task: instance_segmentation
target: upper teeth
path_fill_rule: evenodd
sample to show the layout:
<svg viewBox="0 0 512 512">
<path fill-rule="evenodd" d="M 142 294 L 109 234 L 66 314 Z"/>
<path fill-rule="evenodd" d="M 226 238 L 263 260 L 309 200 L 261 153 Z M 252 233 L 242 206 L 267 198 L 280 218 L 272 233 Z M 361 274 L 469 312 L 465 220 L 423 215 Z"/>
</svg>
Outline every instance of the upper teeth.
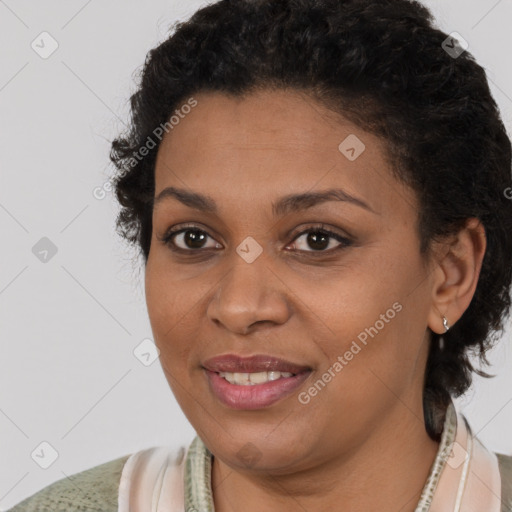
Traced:
<svg viewBox="0 0 512 512">
<path fill-rule="evenodd" d="M 271 371 L 268 372 L 264 371 L 265 372 L 247 373 L 219 372 L 219 375 L 232 384 L 243 385 L 252 385 L 264 383 L 270 381 L 276 380 L 280 378 L 291 377 L 293 374 L 289 372 Z"/>
</svg>

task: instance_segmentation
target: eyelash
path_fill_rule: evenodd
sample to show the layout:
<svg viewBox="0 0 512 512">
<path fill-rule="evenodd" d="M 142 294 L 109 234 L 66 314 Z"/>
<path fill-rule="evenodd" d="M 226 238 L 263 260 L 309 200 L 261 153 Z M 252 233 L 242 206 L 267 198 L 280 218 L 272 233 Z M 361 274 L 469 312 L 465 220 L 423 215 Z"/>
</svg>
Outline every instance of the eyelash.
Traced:
<svg viewBox="0 0 512 512">
<path fill-rule="evenodd" d="M 305 234 L 313 232 L 314 233 L 320 233 L 334 239 L 343 245 L 327 250 L 310 251 L 298 250 L 298 252 L 321 255 L 330 254 L 339 250 L 343 250 L 353 244 L 352 240 L 330 230 L 325 228 L 323 224 L 309 226 L 307 229 L 300 232 L 293 238 L 292 243 Z M 213 248 L 203 249 L 183 249 L 176 246 L 173 241 L 174 236 L 187 231 L 198 231 L 207 235 L 208 237 L 213 238 L 204 230 L 194 224 L 188 225 L 181 225 L 171 228 L 162 236 L 161 241 L 172 251 L 178 253 L 190 255 L 193 253 L 199 253 L 205 251 L 214 251 L 218 249 L 211 249 Z"/>
</svg>

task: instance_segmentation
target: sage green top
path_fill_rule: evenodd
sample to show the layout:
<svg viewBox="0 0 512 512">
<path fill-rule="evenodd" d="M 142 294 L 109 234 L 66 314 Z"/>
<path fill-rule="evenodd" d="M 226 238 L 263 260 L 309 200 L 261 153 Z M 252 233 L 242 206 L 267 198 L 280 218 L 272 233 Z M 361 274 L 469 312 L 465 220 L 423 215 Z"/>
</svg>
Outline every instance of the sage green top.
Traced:
<svg viewBox="0 0 512 512">
<path fill-rule="evenodd" d="M 91 468 L 55 482 L 16 505 L 7 512 L 118 512 L 119 484 L 123 467 L 130 455 L 127 455 Z M 190 445 L 185 463 L 185 511 L 214 512 L 211 479 L 212 455 L 197 435 Z M 446 449 L 454 440 L 456 421 L 454 415 L 447 415 L 436 459 L 433 463 L 419 502 L 416 508 L 416 512 L 428 511 L 442 469 L 447 458 L 443 456 Z M 501 512 L 512 512 L 512 456 L 497 453 L 502 484 L 502 505 Z"/>
</svg>

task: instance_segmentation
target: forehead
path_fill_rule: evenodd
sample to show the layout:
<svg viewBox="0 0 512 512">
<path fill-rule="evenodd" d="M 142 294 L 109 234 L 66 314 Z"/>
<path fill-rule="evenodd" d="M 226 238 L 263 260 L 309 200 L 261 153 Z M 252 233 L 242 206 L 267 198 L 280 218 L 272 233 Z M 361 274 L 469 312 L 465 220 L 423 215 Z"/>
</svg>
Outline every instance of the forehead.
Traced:
<svg viewBox="0 0 512 512">
<path fill-rule="evenodd" d="M 193 96 L 198 104 L 166 134 L 159 148 L 155 170 L 155 196 L 169 186 L 189 189 L 216 197 L 221 204 L 247 202 L 271 205 L 271 199 L 290 194 L 339 188 L 354 196 L 361 197 L 377 211 L 384 210 L 398 201 L 405 201 L 410 208 L 415 203 L 412 192 L 393 177 L 386 156 L 386 143 L 376 136 L 365 131 L 301 93 L 280 90 L 254 93 L 244 97 L 233 97 L 218 93 L 204 93 Z"/>
</svg>

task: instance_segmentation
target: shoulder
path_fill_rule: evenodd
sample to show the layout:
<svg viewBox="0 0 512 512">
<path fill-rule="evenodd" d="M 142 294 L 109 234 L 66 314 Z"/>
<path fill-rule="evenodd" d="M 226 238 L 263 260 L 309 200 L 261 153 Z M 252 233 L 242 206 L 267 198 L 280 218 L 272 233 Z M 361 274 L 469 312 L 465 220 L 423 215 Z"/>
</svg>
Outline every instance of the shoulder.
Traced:
<svg viewBox="0 0 512 512">
<path fill-rule="evenodd" d="M 109 512 L 118 512 L 118 494 L 119 484 L 123 468 L 130 455 L 129 454 L 96 466 L 57 481 L 39 491 L 11 508 L 8 512 Z"/>
<path fill-rule="evenodd" d="M 500 470 L 505 471 L 507 475 L 512 475 L 512 455 L 503 454 L 501 453 L 495 452 L 496 457 L 497 456 L 500 467 Z"/>
<path fill-rule="evenodd" d="M 504 512 L 512 512 L 512 455 L 508 455 L 496 452 L 495 454 L 498 460 L 501 478 L 502 498 L 503 507 L 502 510 Z"/>
</svg>

